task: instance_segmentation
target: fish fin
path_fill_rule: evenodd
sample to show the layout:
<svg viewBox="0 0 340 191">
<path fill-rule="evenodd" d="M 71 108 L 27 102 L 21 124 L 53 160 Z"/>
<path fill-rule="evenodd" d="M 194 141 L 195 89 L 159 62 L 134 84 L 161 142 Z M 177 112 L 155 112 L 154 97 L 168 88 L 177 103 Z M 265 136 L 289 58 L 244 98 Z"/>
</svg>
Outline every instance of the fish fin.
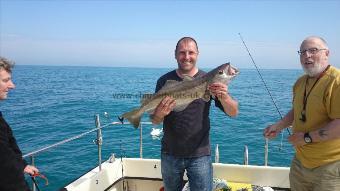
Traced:
<svg viewBox="0 0 340 191">
<path fill-rule="evenodd" d="M 123 123 L 124 125 L 124 117 L 122 117 L 118 116 L 118 118 L 122 125 Z"/>
<path fill-rule="evenodd" d="M 192 81 L 194 78 L 188 75 L 183 75 L 183 81 Z"/>
<path fill-rule="evenodd" d="M 187 108 L 187 106 L 190 104 L 184 104 L 186 105 L 177 106 L 179 107 L 176 106 L 173 110 L 173 111 L 178 112 L 182 111 Z"/>
<path fill-rule="evenodd" d="M 183 75 L 183 81 L 169 80 L 167 80 L 163 86 L 157 93 L 158 94 L 162 93 L 172 88 L 176 87 L 176 86 L 184 81 L 192 81 L 194 78 L 188 75 Z"/>
<path fill-rule="evenodd" d="M 125 113 L 121 116 L 121 118 L 125 118 L 135 127 L 133 128 L 137 128 L 139 127 L 142 115 L 142 113 L 140 113 L 140 109 L 138 108 L 139 109 L 135 109 L 129 112 Z"/>
<path fill-rule="evenodd" d="M 153 95 L 155 94 L 149 93 L 145 93 L 147 94 L 143 94 L 141 101 L 141 105 L 143 105 L 153 98 Z"/>
<path fill-rule="evenodd" d="M 174 87 L 178 85 L 180 82 L 175 80 L 167 80 L 163 86 L 157 93 L 158 94 L 160 94 L 168 90 L 169 89 Z"/>
<path fill-rule="evenodd" d="M 176 86 L 179 82 L 175 80 L 167 80 L 162 89 L 164 88 L 168 88 L 171 87 Z"/>
</svg>

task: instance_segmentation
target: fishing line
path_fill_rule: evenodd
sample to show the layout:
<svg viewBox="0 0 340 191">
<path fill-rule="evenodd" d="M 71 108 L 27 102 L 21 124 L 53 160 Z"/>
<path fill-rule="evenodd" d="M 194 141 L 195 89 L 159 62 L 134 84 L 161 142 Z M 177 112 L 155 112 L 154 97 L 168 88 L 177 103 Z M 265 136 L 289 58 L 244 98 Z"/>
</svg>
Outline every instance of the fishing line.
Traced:
<svg viewBox="0 0 340 191">
<path fill-rule="evenodd" d="M 260 72 L 258 67 L 255 62 L 247 46 L 244 41 L 242 35 L 241 37 L 241 33 L 238 33 L 240 37 L 241 41 L 242 39 L 243 44 L 245 47 L 255 67 L 265 87 L 272 101 L 272 102 L 274 105 L 281 118 L 282 120 L 283 118 L 283 117 L 273 97 L 269 89 Z M 281 137 L 281 144 L 280 151 L 282 148 L 282 142 L 283 136 L 283 132 L 282 130 Z M 288 128 L 287 127 L 288 134 L 291 135 L 291 134 Z"/>
</svg>

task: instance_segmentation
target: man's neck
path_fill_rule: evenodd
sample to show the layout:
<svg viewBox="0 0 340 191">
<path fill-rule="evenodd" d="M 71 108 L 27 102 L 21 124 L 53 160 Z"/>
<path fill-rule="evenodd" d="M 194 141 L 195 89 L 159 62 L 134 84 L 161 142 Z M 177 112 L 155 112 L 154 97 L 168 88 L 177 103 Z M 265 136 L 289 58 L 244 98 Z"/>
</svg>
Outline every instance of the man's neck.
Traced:
<svg viewBox="0 0 340 191">
<path fill-rule="evenodd" d="M 197 67 L 193 68 L 193 69 L 189 71 L 185 71 L 178 69 L 176 69 L 176 72 L 178 76 L 182 78 L 186 75 L 189 76 L 194 77 L 194 75 L 196 75 L 198 71 L 198 68 Z"/>
</svg>

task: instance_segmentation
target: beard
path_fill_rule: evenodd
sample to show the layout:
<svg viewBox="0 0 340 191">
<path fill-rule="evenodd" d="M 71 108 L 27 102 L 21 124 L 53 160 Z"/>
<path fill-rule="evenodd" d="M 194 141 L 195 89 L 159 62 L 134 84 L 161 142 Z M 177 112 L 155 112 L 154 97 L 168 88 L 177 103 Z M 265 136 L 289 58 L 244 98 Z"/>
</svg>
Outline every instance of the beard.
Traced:
<svg viewBox="0 0 340 191">
<path fill-rule="evenodd" d="M 324 70 L 326 66 L 324 67 L 325 66 L 321 66 L 323 65 L 319 63 L 315 63 L 312 67 L 308 67 L 308 68 L 304 66 L 303 67 L 304 72 L 309 76 L 311 77 L 315 77 L 322 73 Z"/>
</svg>

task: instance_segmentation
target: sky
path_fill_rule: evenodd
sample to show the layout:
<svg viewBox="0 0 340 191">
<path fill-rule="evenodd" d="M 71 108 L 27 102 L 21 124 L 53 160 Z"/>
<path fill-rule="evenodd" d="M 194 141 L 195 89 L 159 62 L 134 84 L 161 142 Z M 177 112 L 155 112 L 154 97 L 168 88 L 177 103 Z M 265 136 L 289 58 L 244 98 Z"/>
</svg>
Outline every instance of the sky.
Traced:
<svg viewBox="0 0 340 191">
<path fill-rule="evenodd" d="M 13 60 L 19 65 L 54 65 L 87 66 L 140 67 L 170 68 L 178 67 L 174 56 L 175 45 L 181 37 L 190 36 L 196 39 L 200 52 L 197 64 L 203 68 L 212 68 L 229 61 L 235 66 L 241 68 L 255 68 L 240 38 L 239 33 L 241 34 L 259 68 L 266 69 L 301 69 L 297 51 L 303 39 L 312 35 L 321 36 L 327 41 L 330 49 L 330 63 L 340 68 L 340 1 L 334 0 L 281 0 L 252 1 L 240 0 L 236 1 L 208 0 L 171 0 L 129 0 L 123 1 L 111 0 L 0 0 L 0 55 Z"/>
</svg>

